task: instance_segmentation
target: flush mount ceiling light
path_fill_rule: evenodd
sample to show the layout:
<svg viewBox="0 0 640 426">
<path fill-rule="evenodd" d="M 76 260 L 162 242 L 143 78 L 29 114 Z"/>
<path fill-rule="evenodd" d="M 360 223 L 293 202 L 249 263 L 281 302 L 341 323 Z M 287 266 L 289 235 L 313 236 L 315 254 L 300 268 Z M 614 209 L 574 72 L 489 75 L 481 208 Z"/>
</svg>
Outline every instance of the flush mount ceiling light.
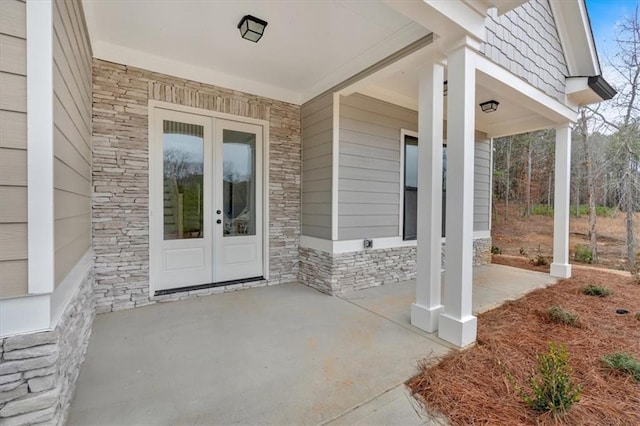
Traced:
<svg viewBox="0 0 640 426">
<path fill-rule="evenodd" d="M 268 23 L 265 21 L 255 17 L 251 15 L 245 15 L 238 24 L 238 28 L 243 38 L 257 43 L 263 35 L 265 29 Z"/>
<path fill-rule="evenodd" d="M 499 102 L 495 100 L 490 100 L 479 104 L 480 107 L 483 112 L 488 113 L 495 112 L 498 108 Z"/>
</svg>

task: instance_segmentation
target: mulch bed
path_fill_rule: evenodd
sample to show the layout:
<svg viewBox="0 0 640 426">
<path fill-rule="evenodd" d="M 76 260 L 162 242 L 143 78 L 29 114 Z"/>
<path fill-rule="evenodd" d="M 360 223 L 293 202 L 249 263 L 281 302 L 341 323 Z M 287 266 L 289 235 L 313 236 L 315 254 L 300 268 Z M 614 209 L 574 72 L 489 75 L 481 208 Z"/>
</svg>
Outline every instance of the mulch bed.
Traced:
<svg viewBox="0 0 640 426">
<path fill-rule="evenodd" d="M 478 343 L 470 349 L 449 354 L 436 365 L 422 365 L 422 372 L 408 383 L 415 396 L 424 403 L 431 413 L 444 415 L 452 425 L 503 425 L 548 424 L 589 425 L 640 425 L 640 384 L 630 377 L 613 372 L 603 367 L 601 357 L 612 352 L 625 351 L 640 357 L 640 321 L 633 316 L 640 311 L 640 286 L 632 278 L 599 271 L 574 270 L 573 277 L 548 288 L 535 291 L 524 297 L 478 316 Z M 557 418 L 548 413 L 538 414 L 529 407 L 514 388 L 513 383 L 525 390 L 529 390 L 530 379 L 535 369 L 536 354 L 547 353 L 549 341 L 566 345 L 574 381 L 583 385 L 581 400 L 564 415 Z M 551 323 L 545 314 L 546 310 L 554 304 L 579 315 L 580 328 Z M 605 298 L 583 295 L 580 290 L 587 284 L 604 285 L 614 293 Z M 624 315 L 616 314 L 617 307 L 627 309 L 631 313 Z M 512 382 L 506 377 L 512 375 Z"/>
</svg>

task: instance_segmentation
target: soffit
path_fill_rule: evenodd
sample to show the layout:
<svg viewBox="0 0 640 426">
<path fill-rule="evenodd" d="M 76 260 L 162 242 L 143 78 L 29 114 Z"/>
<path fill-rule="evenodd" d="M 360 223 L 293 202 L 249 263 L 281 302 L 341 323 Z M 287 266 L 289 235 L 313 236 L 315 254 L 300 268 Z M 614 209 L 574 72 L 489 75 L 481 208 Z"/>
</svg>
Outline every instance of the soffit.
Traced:
<svg viewBox="0 0 640 426">
<path fill-rule="evenodd" d="M 83 4 L 95 57 L 140 67 L 300 104 L 414 41 L 431 32 L 381 3 L 354 1 L 313 1 L 305 2 L 283 1 L 161 1 L 84 0 Z M 265 35 L 257 44 L 240 38 L 237 24 L 246 13 L 268 21 Z"/>
</svg>

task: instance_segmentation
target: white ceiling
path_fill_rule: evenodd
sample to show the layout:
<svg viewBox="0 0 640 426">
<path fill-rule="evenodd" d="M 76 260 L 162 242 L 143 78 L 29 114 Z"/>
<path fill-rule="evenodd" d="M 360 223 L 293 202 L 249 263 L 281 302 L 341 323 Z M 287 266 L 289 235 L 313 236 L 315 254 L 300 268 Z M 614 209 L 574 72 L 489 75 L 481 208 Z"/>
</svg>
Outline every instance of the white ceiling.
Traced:
<svg viewBox="0 0 640 426">
<path fill-rule="evenodd" d="M 302 103 L 430 32 L 382 3 L 367 1 L 207 1 L 83 0 L 94 56 L 99 58 L 153 70 L 296 103 Z M 237 24 L 246 13 L 268 21 L 265 35 L 257 44 L 240 38 Z"/>
</svg>

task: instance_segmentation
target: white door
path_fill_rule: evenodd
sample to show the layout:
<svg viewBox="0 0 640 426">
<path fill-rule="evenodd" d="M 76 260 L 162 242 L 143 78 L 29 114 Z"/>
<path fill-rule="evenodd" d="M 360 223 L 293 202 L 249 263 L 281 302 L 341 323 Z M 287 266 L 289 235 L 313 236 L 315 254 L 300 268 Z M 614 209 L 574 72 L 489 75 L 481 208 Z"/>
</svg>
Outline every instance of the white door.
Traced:
<svg viewBox="0 0 640 426">
<path fill-rule="evenodd" d="M 157 108 L 154 112 L 152 139 L 150 145 L 151 176 L 150 270 L 151 288 L 155 291 L 167 291 L 187 287 L 213 285 L 224 282 L 262 277 L 263 273 L 262 126 Z"/>
</svg>

